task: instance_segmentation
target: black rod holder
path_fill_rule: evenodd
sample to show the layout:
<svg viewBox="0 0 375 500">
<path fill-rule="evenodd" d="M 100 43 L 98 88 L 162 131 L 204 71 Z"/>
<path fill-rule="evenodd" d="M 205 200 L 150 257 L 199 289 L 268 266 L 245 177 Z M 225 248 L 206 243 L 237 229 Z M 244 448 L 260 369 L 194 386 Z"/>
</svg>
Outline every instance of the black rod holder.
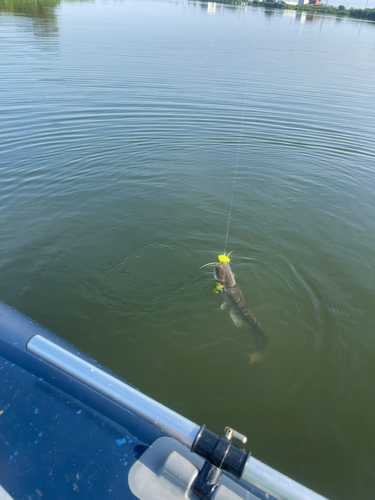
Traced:
<svg viewBox="0 0 375 500">
<path fill-rule="evenodd" d="M 205 461 L 203 466 L 195 480 L 192 486 L 192 490 L 194 494 L 198 496 L 202 500 L 209 500 L 217 487 L 223 472 L 222 470 L 212 465 L 207 461 Z"/>
<path fill-rule="evenodd" d="M 250 453 L 243 449 L 241 449 L 232 443 L 230 438 L 235 432 L 229 432 L 226 428 L 226 435 L 220 436 L 209 430 L 203 425 L 200 429 L 191 447 L 191 451 L 197 454 L 206 460 L 192 487 L 194 493 L 202 500 L 209 500 L 217 487 L 223 471 L 228 472 L 239 480 L 243 472 L 250 457 Z M 237 433 L 235 434 L 244 437 Z"/>
</svg>

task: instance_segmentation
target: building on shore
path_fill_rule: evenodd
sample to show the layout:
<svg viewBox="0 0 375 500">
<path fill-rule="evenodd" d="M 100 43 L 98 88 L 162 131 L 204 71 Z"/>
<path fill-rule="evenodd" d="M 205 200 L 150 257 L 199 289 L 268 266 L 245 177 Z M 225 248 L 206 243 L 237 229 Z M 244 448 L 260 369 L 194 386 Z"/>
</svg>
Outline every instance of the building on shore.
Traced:
<svg viewBox="0 0 375 500">
<path fill-rule="evenodd" d="M 288 5 L 316 5 L 316 6 L 321 4 L 321 0 L 276 0 L 280 3 L 284 3 Z"/>
<path fill-rule="evenodd" d="M 319 5 L 321 4 L 321 0 L 277 0 L 278 2 L 283 3 L 290 5 Z"/>
</svg>

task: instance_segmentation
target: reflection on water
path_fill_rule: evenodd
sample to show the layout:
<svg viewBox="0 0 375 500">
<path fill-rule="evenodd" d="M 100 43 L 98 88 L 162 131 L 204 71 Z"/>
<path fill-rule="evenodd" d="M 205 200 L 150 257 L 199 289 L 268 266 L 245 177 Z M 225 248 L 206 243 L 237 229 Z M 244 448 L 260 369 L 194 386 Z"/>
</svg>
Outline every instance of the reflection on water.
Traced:
<svg viewBox="0 0 375 500">
<path fill-rule="evenodd" d="M 60 4 L 62 0 L 0 0 L 0 14 L 3 13 L 13 14 L 30 17 L 33 22 L 32 26 L 33 30 L 33 34 L 37 37 L 48 37 L 55 36 L 58 32 L 58 24 L 56 14 L 56 9 Z M 95 0 L 65 0 L 65 2 L 89 2 Z M 14 17 L 14 22 L 17 23 L 17 16 Z M 24 23 L 21 27 L 25 28 Z"/>
<path fill-rule="evenodd" d="M 58 26 L 56 17 L 55 8 L 60 4 L 60 0 L 38 0 L 34 1 L 26 0 L 0 0 L 0 12 L 27 16 L 32 19 L 32 28 L 33 32 L 36 37 L 48 37 L 55 36 L 58 31 Z M 17 23 L 17 16 L 14 17 L 14 22 Z M 22 28 L 26 27 L 22 23 Z M 23 22 L 20 18 L 20 23 Z"/>
<path fill-rule="evenodd" d="M 280 11 L 275 9 L 259 8 L 258 10 L 259 14 L 264 16 L 265 19 L 270 20 L 276 15 L 291 19 L 295 19 L 298 23 L 303 24 L 307 22 L 314 24 L 318 19 L 318 15 L 311 13 L 289 9 L 284 9 Z M 201 8 L 206 11 L 210 15 L 214 15 L 221 9 L 238 13 L 240 16 L 244 16 L 248 10 L 248 6 L 240 6 L 228 4 L 224 4 L 213 2 L 209 2 L 205 3 L 201 3 Z M 254 11 L 255 7 L 249 8 Z M 336 18 L 341 20 L 343 18 Z M 325 18 L 321 16 L 322 19 Z"/>
<path fill-rule="evenodd" d="M 317 21 L 318 17 L 316 14 L 312 14 L 305 12 L 299 12 L 295 11 L 296 13 L 296 21 L 302 24 L 306 23 L 304 22 L 309 22 L 314 23 Z"/>
<path fill-rule="evenodd" d="M 217 7 L 221 7 L 214 2 L 208 2 L 207 5 L 207 13 L 210 14 L 214 14 L 216 10 Z"/>
<path fill-rule="evenodd" d="M 36 18 L 43 19 L 47 19 L 51 18 L 54 14 L 54 8 L 60 4 L 60 0 L 37 0 L 33 1 L 27 0 L 0 0 L 0 12 L 4 12 L 16 14 L 24 14 L 31 17 Z"/>
<path fill-rule="evenodd" d="M 282 13 L 284 18 L 295 18 L 297 13 L 297 12 L 298 11 L 294 10 L 283 9 Z"/>
<path fill-rule="evenodd" d="M 264 15 L 266 19 L 271 19 L 275 14 L 275 10 L 271 9 L 267 10 L 266 8 L 264 11 Z"/>
</svg>

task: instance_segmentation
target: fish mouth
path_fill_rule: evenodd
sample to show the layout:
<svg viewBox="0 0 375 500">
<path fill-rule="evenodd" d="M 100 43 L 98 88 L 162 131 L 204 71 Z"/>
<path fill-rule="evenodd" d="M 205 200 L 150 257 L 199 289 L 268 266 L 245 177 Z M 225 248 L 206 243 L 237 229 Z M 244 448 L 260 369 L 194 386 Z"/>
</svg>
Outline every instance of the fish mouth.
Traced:
<svg viewBox="0 0 375 500">
<path fill-rule="evenodd" d="M 200 269 L 210 266 L 217 266 L 219 263 L 219 265 L 223 263 L 229 263 L 230 261 L 229 257 L 233 251 L 232 251 L 228 253 L 228 255 L 223 254 L 218 256 L 218 261 L 210 263 L 208 263 L 204 265 L 199 268 Z"/>
<path fill-rule="evenodd" d="M 221 281 L 215 274 L 214 278 L 217 284 L 221 286 L 222 288 L 224 285 L 224 281 Z"/>
</svg>

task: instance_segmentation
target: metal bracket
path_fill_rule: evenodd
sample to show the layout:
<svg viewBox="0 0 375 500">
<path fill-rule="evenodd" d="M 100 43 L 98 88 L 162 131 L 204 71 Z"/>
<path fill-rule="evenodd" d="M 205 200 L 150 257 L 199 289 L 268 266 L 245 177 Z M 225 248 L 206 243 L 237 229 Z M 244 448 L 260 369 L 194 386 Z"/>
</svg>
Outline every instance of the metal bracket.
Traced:
<svg viewBox="0 0 375 500">
<path fill-rule="evenodd" d="M 168 437 L 161 437 L 156 440 L 140 457 L 131 468 L 128 478 L 129 486 L 133 494 L 140 500 L 199 500 L 192 490 L 192 485 L 198 476 L 198 472 L 204 465 L 204 461 L 175 439 Z M 223 474 L 219 486 L 215 489 L 212 500 L 260 500 L 256 496 L 228 477 Z"/>
<path fill-rule="evenodd" d="M 238 439 L 241 443 L 247 443 L 247 438 L 243 435 L 231 428 L 226 427 L 224 436 L 219 436 L 202 426 L 192 446 L 191 451 L 201 456 L 206 460 L 192 486 L 192 492 L 202 500 L 210 500 L 219 484 L 223 471 L 228 472 L 238 478 L 240 478 L 249 458 L 250 454 L 244 450 L 239 448 L 231 442 L 232 438 Z"/>
</svg>

